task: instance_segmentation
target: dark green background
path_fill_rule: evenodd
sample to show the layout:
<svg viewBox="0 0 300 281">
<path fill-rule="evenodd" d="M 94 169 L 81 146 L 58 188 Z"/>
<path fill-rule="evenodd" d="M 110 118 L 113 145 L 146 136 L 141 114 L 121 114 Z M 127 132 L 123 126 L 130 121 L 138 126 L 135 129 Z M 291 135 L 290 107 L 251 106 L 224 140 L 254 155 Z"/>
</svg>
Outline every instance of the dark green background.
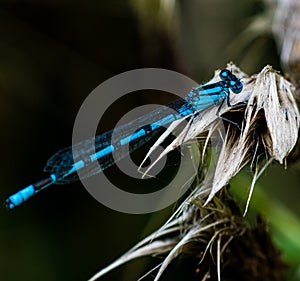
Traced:
<svg viewBox="0 0 300 281">
<path fill-rule="evenodd" d="M 231 59 L 249 73 L 258 72 L 267 62 L 279 68 L 275 46 L 270 35 L 261 36 L 254 41 L 243 44 L 239 36 L 251 21 L 251 17 L 260 12 L 264 6 L 258 1 L 227 1 L 217 0 L 195 1 L 177 1 L 177 13 L 169 25 L 167 20 L 158 20 L 157 1 L 140 1 L 138 7 L 136 1 L 115 0 L 111 1 L 0 1 L 0 102 L 1 146 L 0 199 L 2 200 L 19 189 L 44 177 L 42 170 L 48 158 L 59 149 L 71 144 L 72 126 L 81 103 L 96 86 L 110 77 L 128 70 L 144 67 L 155 67 L 171 69 L 187 75 L 200 84 L 211 77 L 215 69 L 224 67 Z M 80 183 L 63 186 L 54 186 L 44 191 L 25 204 L 9 212 L 3 206 L 0 211 L 0 280 L 6 281 L 29 280 L 83 281 L 123 253 L 146 235 L 163 223 L 172 207 L 152 215 L 132 215 L 119 213 L 102 206 L 89 195 Z M 110 128 L 126 108 L 149 102 L 147 98 L 140 95 L 111 110 L 101 125 L 103 131 Z M 101 280 L 135 280 L 143 274 L 143 260 L 106 276 Z M 168 95 L 155 95 L 151 102 L 162 103 L 168 101 Z M 296 186 L 295 180 L 299 180 L 299 172 L 291 185 Z M 171 280 L 184 280 L 179 277 Z"/>
</svg>

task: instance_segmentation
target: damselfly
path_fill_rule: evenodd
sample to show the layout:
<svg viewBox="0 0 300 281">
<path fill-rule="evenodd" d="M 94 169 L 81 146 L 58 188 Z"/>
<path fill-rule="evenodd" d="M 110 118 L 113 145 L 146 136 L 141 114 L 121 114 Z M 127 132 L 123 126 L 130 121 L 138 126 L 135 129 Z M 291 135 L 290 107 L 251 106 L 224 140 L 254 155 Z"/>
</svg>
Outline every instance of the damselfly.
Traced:
<svg viewBox="0 0 300 281">
<path fill-rule="evenodd" d="M 63 149 L 54 154 L 48 161 L 44 171 L 50 173 L 49 177 L 34 184 L 28 186 L 6 199 L 5 204 L 8 209 L 12 209 L 25 201 L 41 190 L 53 184 L 66 184 L 78 180 L 77 171 L 80 170 L 81 176 L 88 177 L 96 174 L 106 169 L 132 152 L 140 147 L 152 138 L 159 128 L 179 119 L 190 115 L 208 108 L 213 105 L 219 105 L 216 114 L 220 116 L 220 111 L 226 101 L 230 107 L 230 90 L 236 94 L 240 93 L 243 88 L 243 83 L 230 71 L 225 69 L 220 72 L 220 81 L 214 83 L 202 85 L 191 90 L 189 94 L 183 99 L 178 100 L 167 105 L 167 106 L 151 112 L 131 122 L 99 135 L 92 139 L 83 141 L 74 146 Z M 133 143 L 128 151 L 127 146 L 131 141 Z M 90 151 L 93 145 L 95 145 L 95 152 Z M 174 113 L 170 113 L 169 108 L 173 109 Z M 113 134 L 118 137 L 112 139 Z M 230 122 L 233 122 L 223 117 L 222 118 Z M 132 128 L 136 129 L 132 134 Z M 148 125 L 144 125 L 146 120 Z M 114 157 L 110 156 L 114 153 Z"/>
</svg>

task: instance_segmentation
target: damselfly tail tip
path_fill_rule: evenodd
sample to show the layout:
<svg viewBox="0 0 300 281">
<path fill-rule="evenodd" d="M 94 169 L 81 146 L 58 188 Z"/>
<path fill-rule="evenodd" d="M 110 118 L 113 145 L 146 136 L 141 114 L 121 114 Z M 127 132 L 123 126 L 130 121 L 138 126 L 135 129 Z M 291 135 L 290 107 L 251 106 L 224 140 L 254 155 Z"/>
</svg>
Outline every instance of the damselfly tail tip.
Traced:
<svg viewBox="0 0 300 281">
<path fill-rule="evenodd" d="M 8 198 L 8 200 L 7 198 L 4 202 L 4 206 L 6 207 L 6 209 L 10 210 L 14 208 L 15 206 L 12 201 Z"/>
</svg>

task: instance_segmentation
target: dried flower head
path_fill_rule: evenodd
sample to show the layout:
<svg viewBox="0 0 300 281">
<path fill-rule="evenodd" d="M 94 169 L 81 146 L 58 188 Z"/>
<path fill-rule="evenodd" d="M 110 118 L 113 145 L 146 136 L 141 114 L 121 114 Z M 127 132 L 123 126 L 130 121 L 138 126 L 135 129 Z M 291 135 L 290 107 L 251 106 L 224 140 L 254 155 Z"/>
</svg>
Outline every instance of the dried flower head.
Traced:
<svg viewBox="0 0 300 281">
<path fill-rule="evenodd" d="M 295 87 L 270 66 L 264 67 L 260 73 L 249 77 L 233 64 L 229 64 L 228 68 L 241 79 L 244 85 L 243 91 L 238 95 L 232 95 L 230 104 L 247 103 L 246 107 L 223 107 L 221 114 L 230 114 L 235 123 L 241 123 L 241 130 L 235 125 L 229 122 L 226 126 L 222 126 L 222 120 L 216 114 L 215 108 L 208 109 L 191 119 L 175 140 L 171 143 L 159 157 L 157 161 L 170 151 L 183 144 L 195 140 L 197 136 L 205 134 L 208 140 L 217 132 L 222 135 L 222 141 L 219 148 L 219 156 L 214 167 L 203 181 L 197 182 L 194 190 L 175 212 L 165 225 L 142 241 L 112 264 L 95 275 L 90 281 L 95 280 L 114 268 L 137 257 L 149 255 L 165 254 L 166 256 L 160 267 L 155 280 L 159 280 L 166 267 L 179 255 L 186 252 L 198 250 L 199 266 L 197 270 L 200 280 L 206 280 L 208 275 L 213 274 L 210 268 L 205 268 L 205 260 L 210 257 L 208 253 L 214 258 L 218 280 L 220 280 L 220 271 L 228 265 L 228 261 L 224 260 L 230 251 L 237 251 L 237 245 L 234 241 L 243 241 L 244 234 L 249 241 L 243 243 L 253 250 L 252 255 L 260 255 L 264 245 L 257 242 L 258 236 L 267 237 L 264 225 L 258 226 L 258 230 L 251 230 L 245 221 L 239 210 L 224 188 L 228 183 L 245 165 L 250 164 L 254 172 L 248 203 L 256 180 L 264 169 L 274 160 L 283 164 L 297 142 L 300 123 L 300 115 L 294 97 Z M 277 275 L 282 278 L 286 268 L 275 249 L 268 247 L 269 252 L 274 258 L 274 263 L 281 272 Z M 153 151 L 170 133 L 178 127 L 179 121 L 175 121 L 170 127 L 158 140 L 149 153 Z M 251 276 L 255 279 L 255 273 L 261 265 L 257 264 Z M 209 83 L 217 81 L 219 71 L 216 71 L 214 78 Z M 204 154 L 207 150 L 208 142 L 206 141 Z M 281 280 L 274 277 L 272 280 Z"/>
</svg>

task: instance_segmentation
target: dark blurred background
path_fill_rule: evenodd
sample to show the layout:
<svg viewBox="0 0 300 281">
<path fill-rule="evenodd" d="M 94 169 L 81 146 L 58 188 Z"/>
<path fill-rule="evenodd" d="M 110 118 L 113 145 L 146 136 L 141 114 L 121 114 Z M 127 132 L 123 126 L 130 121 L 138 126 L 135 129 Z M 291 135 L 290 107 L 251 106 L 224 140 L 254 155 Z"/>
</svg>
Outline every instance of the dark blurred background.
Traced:
<svg viewBox="0 0 300 281">
<path fill-rule="evenodd" d="M 48 158 L 58 150 L 71 144 L 73 122 L 83 101 L 96 86 L 107 79 L 122 72 L 143 67 L 156 67 L 174 70 L 187 75 L 200 84 L 211 77 L 215 69 L 222 68 L 231 60 L 249 74 L 259 71 L 267 62 L 278 69 L 279 65 L 275 45 L 270 35 L 261 35 L 253 41 L 241 36 L 254 17 L 265 9 L 261 1 L 251 0 L 237 1 L 208 0 L 196 1 L 157 0 L 71 1 L 34 1 L 0 1 L 0 112 L 2 153 L 0 179 L 0 196 L 2 200 L 19 189 L 44 177 L 42 170 Z M 9 212 L 2 206 L 0 213 L 0 280 L 6 281 L 29 280 L 62 280 L 83 281 L 115 259 L 145 236 L 162 224 L 174 206 L 153 214 L 143 215 L 128 215 L 111 210 L 95 201 L 79 183 L 63 186 L 54 186 L 42 192 L 25 204 Z M 106 275 L 102 280 L 135 280 L 143 274 L 144 259 Z M 120 116 L 116 107 L 101 124 L 103 130 L 109 129 Z M 138 94 L 137 98 L 129 99 L 125 106 L 130 107 L 149 102 L 148 98 Z M 156 102 L 163 103 L 168 101 L 156 94 Z M 177 274 L 172 280 L 184 280 Z"/>
</svg>

